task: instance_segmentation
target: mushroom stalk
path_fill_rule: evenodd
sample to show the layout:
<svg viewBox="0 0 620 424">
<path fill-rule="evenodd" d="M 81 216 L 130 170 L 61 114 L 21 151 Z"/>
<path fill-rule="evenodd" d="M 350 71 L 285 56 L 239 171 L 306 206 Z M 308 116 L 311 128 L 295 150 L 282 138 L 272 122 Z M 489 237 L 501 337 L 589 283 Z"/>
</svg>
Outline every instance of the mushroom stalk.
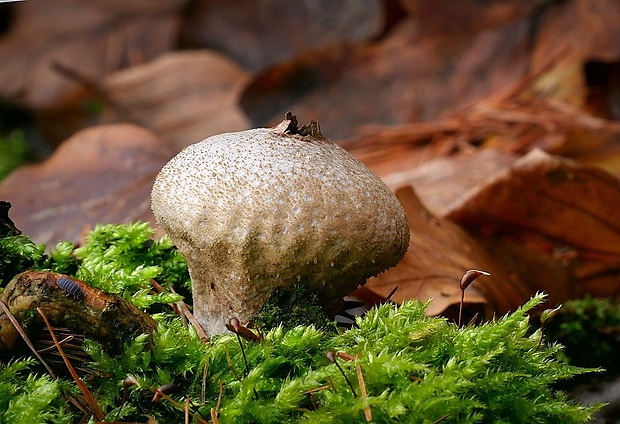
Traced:
<svg viewBox="0 0 620 424">
<path fill-rule="evenodd" d="M 343 149 L 321 135 L 317 122 L 298 128 L 296 117 L 287 112 L 285 120 L 273 129 L 262 128 L 213 136 L 186 148 L 165 165 L 157 177 L 152 190 L 152 209 L 157 221 L 187 259 L 193 290 L 194 314 L 209 335 L 225 332 L 225 324 L 233 316 L 244 322 L 256 315 L 269 296 L 276 290 L 304 283 L 317 292 L 322 302 L 330 309 L 348 293 L 369 278 L 398 263 L 408 247 L 409 230 L 403 209 L 389 188 L 364 165 Z"/>
</svg>

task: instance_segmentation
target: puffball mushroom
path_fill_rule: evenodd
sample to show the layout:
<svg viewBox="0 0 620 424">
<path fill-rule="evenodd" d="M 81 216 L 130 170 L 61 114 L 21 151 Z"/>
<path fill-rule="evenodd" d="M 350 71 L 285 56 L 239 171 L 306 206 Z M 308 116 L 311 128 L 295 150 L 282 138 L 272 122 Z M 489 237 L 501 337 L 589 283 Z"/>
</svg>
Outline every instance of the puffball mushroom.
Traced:
<svg viewBox="0 0 620 424">
<path fill-rule="evenodd" d="M 224 333 L 226 323 L 232 316 L 245 323 L 255 316 L 273 291 L 303 283 L 316 292 L 322 304 L 333 311 L 333 306 L 365 280 L 399 263 L 409 244 L 409 230 L 403 209 L 391 190 L 361 162 L 322 135 L 316 121 L 298 128 L 296 118 L 289 112 L 282 123 L 273 128 L 262 128 L 213 136 L 186 148 L 166 164 L 157 176 L 151 193 L 152 209 L 157 221 L 187 260 L 192 283 L 194 316 L 209 335 Z"/>
</svg>

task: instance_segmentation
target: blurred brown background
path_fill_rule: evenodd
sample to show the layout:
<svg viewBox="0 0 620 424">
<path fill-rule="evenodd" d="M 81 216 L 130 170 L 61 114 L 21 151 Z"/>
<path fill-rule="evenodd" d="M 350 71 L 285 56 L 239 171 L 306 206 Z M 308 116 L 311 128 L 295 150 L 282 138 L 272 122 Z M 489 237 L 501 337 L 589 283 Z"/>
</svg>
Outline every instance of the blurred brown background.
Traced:
<svg viewBox="0 0 620 424">
<path fill-rule="evenodd" d="M 549 292 L 553 302 L 589 293 L 609 297 L 620 290 L 620 4 L 615 0 L 365 0 L 268 0 L 140 0 L 126 1 L 32 0 L 0 4 L 0 147 L 19 131 L 26 146 L 20 153 L 27 162 L 0 182 L 0 199 L 12 202 L 11 217 L 19 228 L 37 242 L 52 246 L 62 239 L 79 243 L 83 233 L 98 223 L 150 220 L 149 191 L 156 173 L 175 152 L 212 134 L 277 124 L 290 109 L 302 123 L 317 119 L 324 133 L 358 157 L 397 191 L 410 219 L 413 241 L 403 263 L 367 285 L 372 292 L 383 296 L 399 285 L 395 299 L 433 297 L 432 313 L 453 306 L 459 296 L 458 281 L 465 269 L 476 268 L 492 272 L 469 289 L 467 301 L 484 311 L 508 311 L 539 289 Z M 15 150 L 2 148 L 5 161 Z"/>
</svg>

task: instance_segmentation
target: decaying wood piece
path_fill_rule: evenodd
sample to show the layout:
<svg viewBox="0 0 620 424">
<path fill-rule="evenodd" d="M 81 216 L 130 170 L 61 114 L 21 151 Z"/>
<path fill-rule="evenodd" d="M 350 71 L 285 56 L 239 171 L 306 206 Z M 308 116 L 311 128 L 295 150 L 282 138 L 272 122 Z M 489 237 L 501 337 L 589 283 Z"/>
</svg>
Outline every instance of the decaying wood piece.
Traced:
<svg viewBox="0 0 620 424">
<path fill-rule="evenodd" d="M 43 324 L 35 308 L 41 309 L 53 326 L 65 328 L 78 335 L 100 342 L 106 350 L 117 351 L 130 338 L 142 333 L 150 333 L 156 328 L 156 322 L 147 314 L 143 312 L 124 299 L 116 295 L 105 293 L 77 279 L 56 273 L 28 271 L 17 275 L 8 283 L 1 298 L 8 306 L 11 313 L 26 329 L 29 334 L 38 334 Z M 16 330 L 4 313 L 0 313 L 0 353 L 13 349 L 20 338 Z"/>
</svg>

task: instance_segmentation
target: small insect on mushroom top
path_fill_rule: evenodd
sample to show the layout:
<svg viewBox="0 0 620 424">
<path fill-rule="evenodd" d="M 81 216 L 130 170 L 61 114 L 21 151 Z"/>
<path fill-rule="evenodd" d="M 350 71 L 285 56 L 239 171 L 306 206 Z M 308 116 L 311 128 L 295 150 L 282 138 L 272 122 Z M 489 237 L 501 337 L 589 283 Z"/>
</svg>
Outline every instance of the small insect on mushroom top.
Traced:
<svg viewBox="0 0 620 424">
<path fill-rule="evenodd" d="M 58 278 L 56 282 L 59 288 L 63 290 L 67 294 L 72 296 L 78 300 L 82 300 L 85 296 L 83 291 L 81 287 L 75 282 L 65 277 L 60 277 L 62 278 Z"/>
</svg>

